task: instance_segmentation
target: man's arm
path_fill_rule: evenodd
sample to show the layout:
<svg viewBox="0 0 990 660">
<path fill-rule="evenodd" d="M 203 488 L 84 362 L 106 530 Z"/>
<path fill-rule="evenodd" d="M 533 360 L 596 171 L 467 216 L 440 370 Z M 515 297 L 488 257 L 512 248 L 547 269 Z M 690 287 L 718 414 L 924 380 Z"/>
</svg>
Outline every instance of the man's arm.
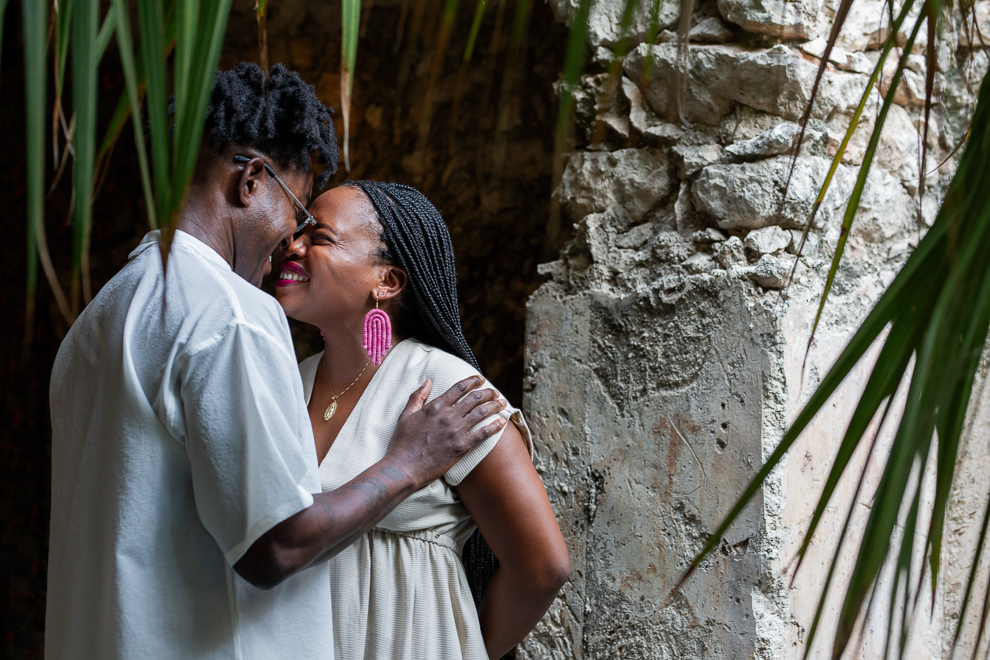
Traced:
<svg viewBox="0 0 990 660">
<path fill-rule="evenodd" d="M 459 382 L 429 404 L 424 405 L 432 387 L 430 380 L 412 394 L 400 418 L 385 457 L 343 486 L 331 492 L 315 494 L 313 505 L 279 523 L 254 542 L 234 567 L 243 578 L 259 588 L 270 588 L 297 572 L 326 560 L 339 552 L 369 530 L 405 498 L 440 476 L 476 445 L 498 432 L 506 424 L 502 418 L 469 434 L 473 426 L 506 406 L 492 388 L 476 389 L 485 381 L 479 375 Z"/>
</svg>

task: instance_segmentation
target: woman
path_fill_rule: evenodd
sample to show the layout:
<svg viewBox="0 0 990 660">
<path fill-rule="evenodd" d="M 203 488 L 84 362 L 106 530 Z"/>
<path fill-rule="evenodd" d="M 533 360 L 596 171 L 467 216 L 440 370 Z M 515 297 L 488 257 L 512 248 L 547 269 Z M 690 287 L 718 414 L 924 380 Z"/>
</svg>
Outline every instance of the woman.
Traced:
<svg viewBox="0 0 990 660">
<path fill-rule="evenodd" d="M 570 572 L 567 551 L 545 491 L 531 461 L 531 436 L 519 410 L 508 405 L 496 413 L 512 423 L 470 452 L 439 479 L 403 501 L 371 531 L 329 561 L 336 658 L 499 658 L 514 646 L 538 623 Z M 276 296 L 289 316 L 321 328 L 326 350 L 300 363 L 325 491 L 342 485 L 384 456 L 392 431 L 408 396 L 428 378 L 433 382 L 431 399 L 462 378 L 478 373 L 475 359 L 462 334 L 457 302 L 453 254 L 447 229 L 438 212 L 423 195 L 409 187 L 389 183 L 353 182 L 322 194 L 310 208 L 318 223 L 309 227 L 286 249 Z M 498 560 L 498 567 L 477 610 L 458 556 L 477 525 Z"/>
</svg>

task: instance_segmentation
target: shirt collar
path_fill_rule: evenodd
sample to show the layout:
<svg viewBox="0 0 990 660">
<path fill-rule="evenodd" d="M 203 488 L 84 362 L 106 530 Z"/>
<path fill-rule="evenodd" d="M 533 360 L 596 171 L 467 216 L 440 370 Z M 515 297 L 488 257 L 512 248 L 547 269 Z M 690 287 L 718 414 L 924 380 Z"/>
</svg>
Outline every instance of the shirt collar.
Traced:
<svg viewBox="0 0 990 660">
<path fill-rule="evenodd" d="M 173 247 L 178 246 L 193 252 L 209 261 L 216 267 L 228 271 L 232 271 L 231 265 L 222 258 L 215 250 L 195 237 L 181 230 L 176 230 L 173 237 Z M 129 260 L 134 258 L 152 246 L 157 246 L 161 240 L 161 230 L 154 230 L 147 233 L 139 244 L 129 255 Z"/>
</svg>

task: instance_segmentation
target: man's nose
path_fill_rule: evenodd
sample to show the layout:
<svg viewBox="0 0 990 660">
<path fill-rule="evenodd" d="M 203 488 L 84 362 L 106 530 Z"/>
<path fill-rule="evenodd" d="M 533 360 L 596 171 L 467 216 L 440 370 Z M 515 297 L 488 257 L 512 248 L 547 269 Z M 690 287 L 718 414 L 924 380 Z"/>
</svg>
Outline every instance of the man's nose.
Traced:
<svg viewBox="0 0 990 660">
<path fill-rule="evenodd" d="M 304 256 L 306 252 L 307 248 L 308 239 L 305 231 L 288 239 L 283 240 L 284 245 L 283 250 L 286 256 L 291 255 Z"/>
</svg>

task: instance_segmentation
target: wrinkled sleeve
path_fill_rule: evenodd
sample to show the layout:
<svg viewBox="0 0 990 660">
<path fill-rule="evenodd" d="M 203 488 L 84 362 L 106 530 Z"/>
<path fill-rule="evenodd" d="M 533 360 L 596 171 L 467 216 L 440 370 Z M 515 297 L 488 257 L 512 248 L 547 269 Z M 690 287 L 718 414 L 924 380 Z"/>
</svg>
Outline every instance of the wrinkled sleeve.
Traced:
<svg viewBox="0 0 990 660">
<path fill-rule="evenodd" d="M 430 400 L 442 394 L 460 380 L 479 374 L 476 370 L 464 361 L 439 350 L 431 351 L 430 376 L 434 383 L 430 396 Z M 471 450 L 444 474 L 444 479 L 450 486 L 457 486 L 496 446 L 504 431 L 503 428 Z M 470 429 L 472 432 L 495 421 L 499 416 L 516 424 L 532 456 L 532 445 L 530 432 L 520 410 L 510 405 L 497 413 L 490 416 Z M 487 380 L 483 389 L 492 388 Z M 504 397 L 499 393 L 500 399 Z"/>
<path fill-rule="evenodd" d="M 283 520 L 312 505 L 310 476 L 315 467 L 315 448 L 308 452 L 303 444 L 309 436 L 300 427 L 301 385 L 295 360 L 274 337 L 262 329 L 234 322 L 215 341 L 192 352 L 181 388 L 186 430 L 186 448 L 190 464 L 196 506 L 202 523 L 218 543 L 230 565 L 235 564 L 259 537 Z"/>
</svg>

